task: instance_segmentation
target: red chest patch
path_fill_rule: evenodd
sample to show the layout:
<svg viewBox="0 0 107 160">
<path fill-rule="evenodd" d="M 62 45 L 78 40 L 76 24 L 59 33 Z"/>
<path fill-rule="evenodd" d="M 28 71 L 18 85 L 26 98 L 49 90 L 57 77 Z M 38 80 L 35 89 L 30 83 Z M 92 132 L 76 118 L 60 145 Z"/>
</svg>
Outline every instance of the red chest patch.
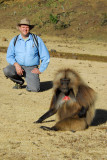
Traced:
<svg viewBox="0 0 107 160">
<path fill-rule="evenodd" d="M 66 96 L 62 99 L 66 101 L 70 100 L 70 97 L 69 96 Z"/>
</svg>

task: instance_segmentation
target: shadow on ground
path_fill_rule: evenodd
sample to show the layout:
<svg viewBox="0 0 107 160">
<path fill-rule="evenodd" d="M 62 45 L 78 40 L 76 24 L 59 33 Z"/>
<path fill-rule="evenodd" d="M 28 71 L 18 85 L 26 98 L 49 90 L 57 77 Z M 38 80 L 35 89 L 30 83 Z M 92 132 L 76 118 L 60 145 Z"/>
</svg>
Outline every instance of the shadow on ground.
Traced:
<svg viewBox="0 0 107 160">
<path fill-rule="evenodd" d="M 53 82 L 51 81 L 48 81 L 44 82 L 40 82 L 40 89 L 41 87 L 40 92 L 41 92 L 51 89 L 53 86 Z M 23 84 L 22 89 L 26 88 L 26 85 L 24 85 Z"/>
<path fill-rule="evenodd" d="M 98 126 L 99 125 L 107 122 L 107 110 L 100 109 L 96 109 L 96 113 L 93 121 L 91 125 L 92 126 Z M 51 120 L 49 121 L 45 121 L 41 123 L 43 123 L 52 122 L 56 120 Z"/>
<path fill-rule="evenodd" d="M 53 82 L 51 81 L 47 81 L 45 82 L 40 82 L 41 89 L 40 92 L 41 92 L 51 89 L 53 86 Z"/>
<path fill-rule="evenodd" d="M 107 110 L 100 109 L 96 109 L 96 112 L 95 117 L 91 125 L 94 126 L 98 126 L 99 125 L 107 122 Z"/>
</svg>

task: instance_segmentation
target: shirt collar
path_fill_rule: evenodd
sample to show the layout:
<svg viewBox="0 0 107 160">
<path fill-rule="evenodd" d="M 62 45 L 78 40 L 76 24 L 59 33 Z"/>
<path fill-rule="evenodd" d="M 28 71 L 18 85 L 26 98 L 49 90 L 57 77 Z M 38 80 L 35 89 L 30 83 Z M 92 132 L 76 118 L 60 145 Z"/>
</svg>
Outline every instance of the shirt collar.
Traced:
<svg viewBox="0 0 107 160">
<path fill-rule="evenodd" d="M 21 33 L 20 35 L 19 33 L 18 40 L 23 40 L 22 35 L 21 37 Z M 32 39 L 32 35 L 30 33 L 29 36 L 28 40 Z"/>
</svg>

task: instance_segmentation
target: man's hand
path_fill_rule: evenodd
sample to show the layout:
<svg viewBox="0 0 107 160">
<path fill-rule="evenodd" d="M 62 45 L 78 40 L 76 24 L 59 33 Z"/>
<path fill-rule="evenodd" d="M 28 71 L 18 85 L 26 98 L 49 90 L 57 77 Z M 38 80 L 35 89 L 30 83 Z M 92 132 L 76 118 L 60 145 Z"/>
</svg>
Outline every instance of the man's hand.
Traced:
<svg viewBox="0 0 107 160">
<path fill-rule="evenodd" d="M 37 74 L 41 74 L 41 73 L 38 68 L 34 68 L 31 72 Z"/>
<path fill-rule="evenodd" d="M 16 62 L 17 63 L 14 63 L 15 68 L 18 75 L 23 75 L 24 70 L 22 69 L 20 65 Z"/>
</svg>

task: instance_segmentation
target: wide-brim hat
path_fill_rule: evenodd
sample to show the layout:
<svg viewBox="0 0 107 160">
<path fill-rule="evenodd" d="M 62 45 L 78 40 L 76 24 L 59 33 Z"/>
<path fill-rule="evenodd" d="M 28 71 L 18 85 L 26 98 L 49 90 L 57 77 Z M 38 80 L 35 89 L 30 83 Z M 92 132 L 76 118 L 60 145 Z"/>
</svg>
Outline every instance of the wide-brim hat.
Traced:
<svg viewBox="0 0 107 160">
<path fill-rule="evenodd" d="M 18 27 L 22 25 L 28 25 L 30 28 L 30 30 L 34 28 L 35 25 L 31 25 L 30 22 L 30 20 L 26 18 L 22 19 L 17 25 L 17 27 Z"/>
</svg>

